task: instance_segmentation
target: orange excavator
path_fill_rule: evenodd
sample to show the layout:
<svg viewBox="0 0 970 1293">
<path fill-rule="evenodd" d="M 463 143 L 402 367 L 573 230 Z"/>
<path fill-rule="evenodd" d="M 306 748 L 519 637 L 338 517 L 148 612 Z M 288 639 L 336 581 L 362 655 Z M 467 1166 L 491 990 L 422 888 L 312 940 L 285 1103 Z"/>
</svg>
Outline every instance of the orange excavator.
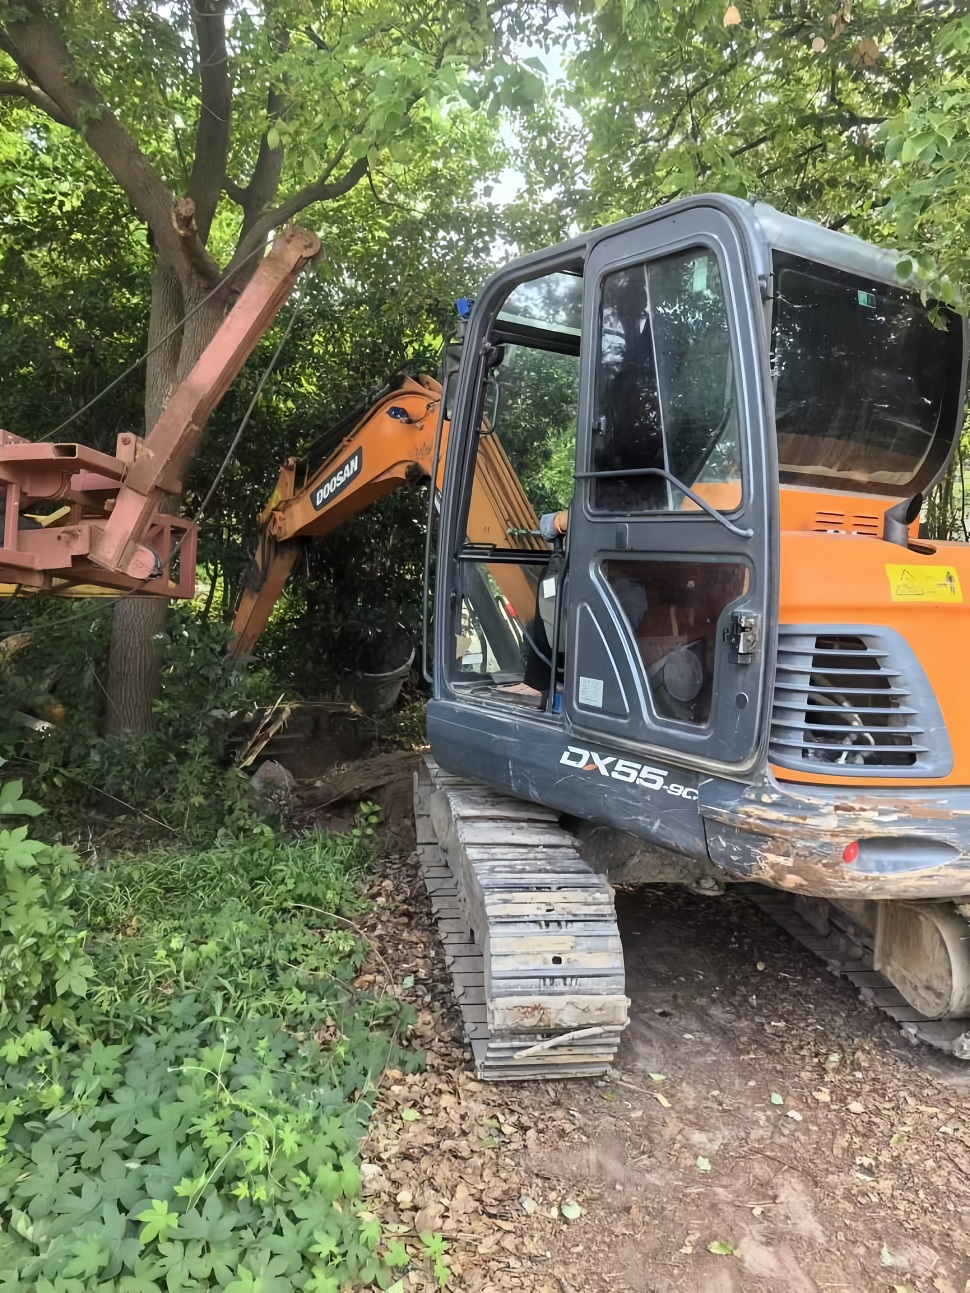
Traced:
<svg viewBox="0 0 970 1293">
<path fill-rule="evenodd" d="M 244 579 L 233 623 L 233 638 L 228 651 L 236 659 L 250 656 L 307 542 L 317 541 L 399 486 L 431 484 L 440 492 L 442 459 L 447 447 L 449 423 L 443 414 L 441 385 L 435 378 L 423 373 L 416 378 L 399 373 L 364 409 L 356 411 L 313 446 L 305 457 L 285 460 L 276 485 L 260 516 L 256 551 Z M 497 436 L 483 439 L 483 468 L 474 482 L 468 531 L 483 545 L 510 541 L 518 551 L 548 551 L 538 529 L 539 521 Z M 503 565 L 487 568 L 487 577 L 504 596 L 506 616 L 530 619 L 536 600 L 536 588 L 521 568 Z M 483 586 L 477 604 L 488 609 L 492 596 Z M 490 624 L 499 624 L 499 614 L 486 611 Z"/>
<path fill-rule="evenodd" d="M 436 562 L 425 580 L 430 750 L 414 790 L 419 854 L 479 1074 L 488 1079 L 601 1073 L 613 1058 L 628 1012 L 611 883 L 681 883 L 714 895 L 738 884 L 770 915 L 860 987 L 913 1038 L 970 1060 L 970 697 L 958 665 L 969 647 L 970 548 L 920 536 L 923 497 L 950 467 L 963 425 L 968 338 L 964 320 L 922 296 L 897 256 L 851 237 L 731 196 L 687 198 L 515 261 L 493 274 L 466 315 L 457 367 L 445 382 L 403 379 L 301 462 L 288 462 L 263 517 L 258 554 L 237 615 L 236 653 L 249 653 L 304 542 L 320 536 L 402 482 L 427 480 Z M 0 450 L 8 501 L 0 579 L 32 567 L 35 584 L 70 573 L 124 589 L 152 575 L 167 541 L 147 542 L 155 512 L 120 504 L 137 463 L 115 465 L 114 485 L 85 493 L 72 463 L 59 464 L 80 512 L 42 547 L 10 520 L 10 482 L 18 483 L 15 445 Z M 537 516 L 553 499 L 568 515 L 550 529 Z M 514 470 L 523 445 L 531 471 Z"/>
</svg>

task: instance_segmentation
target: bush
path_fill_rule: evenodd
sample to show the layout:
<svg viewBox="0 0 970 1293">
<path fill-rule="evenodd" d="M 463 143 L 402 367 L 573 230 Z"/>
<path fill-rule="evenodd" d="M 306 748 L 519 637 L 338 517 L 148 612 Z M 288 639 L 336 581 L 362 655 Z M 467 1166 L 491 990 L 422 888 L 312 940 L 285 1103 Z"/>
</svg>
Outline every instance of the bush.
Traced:
<svg viewBox="0 0 970 1293">
<path fill-rule="evenodd" d="M 10 1059 L 45 1041 L 39 1034 L 49 1026 L 61 1027 L 72 1020 L 71 1003 L 84 996 L 93 969 L 84 949 L 84 934 L 77 929 L 75 914 L 70 904 L 78 866 L 74 852 L 62 846 L 50 846 L 28 837 L 28 825 L 0 825 L 0 1053 Z M 0 785 L 0 824 L 16 817 L 35 817 L 42 811 L 38 804 L 23 797 L 23 783 L 18 780 Z"/>
<path fill-rule="evenodd" d="M 100 604 L 68 607 L 39 602 L 17 608 L 27 645 L 0 660 L 0 752 L 21 763 L 42 798 L 56 804 L 60 827 L 75 835 L 94 807 L 114 817 L 135 807 L 142 826 L 198 844 L 212 841 L 221 827 L 239 828 L 249 817 L 246 779 L 225 766 L 226 735 L 264 697 L 262 676 L 242 671 L 226 658 L 227 627 L 201 621 L 190 607 L 169 607 L 165 633 L 158 643 L 161 681 L 152 733 L 123 741 L 102 736 L 110 618 Z M 39 730 L 14 721 L 18 711 L 41 721 Z"/>
</svg>

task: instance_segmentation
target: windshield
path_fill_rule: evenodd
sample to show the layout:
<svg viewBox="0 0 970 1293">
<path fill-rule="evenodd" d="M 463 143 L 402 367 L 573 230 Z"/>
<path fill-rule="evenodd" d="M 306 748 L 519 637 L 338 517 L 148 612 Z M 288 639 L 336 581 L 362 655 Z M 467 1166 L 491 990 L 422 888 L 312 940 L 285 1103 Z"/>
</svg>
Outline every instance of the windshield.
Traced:
<svg viewBox="0 0 970 1293">
<path fill-rule="evenodd" d="M 925 487 L 938 471 L 955 434 L 962 381 L 963 333 L 957 317 L 941 308 L 937 325 L 917 295 L 776 251 L 772 359 L 781 483 L 905 496 Z"/>
</svg>

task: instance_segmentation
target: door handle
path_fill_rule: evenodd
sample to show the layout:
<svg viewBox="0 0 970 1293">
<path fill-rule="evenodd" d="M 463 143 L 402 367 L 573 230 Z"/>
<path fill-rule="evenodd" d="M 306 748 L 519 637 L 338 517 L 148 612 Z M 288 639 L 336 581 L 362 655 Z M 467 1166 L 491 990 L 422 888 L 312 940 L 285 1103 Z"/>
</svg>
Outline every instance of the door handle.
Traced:
<svg viewBox="0 0 970 1293">
<path fill-rule="evenodd" d="M 684 494 L 702 510 L 736 537 L 746 539 L 754 538 L 753 529 L 739 527 L 725 517 L 683 482 L 667 470 L 658 468 L 638 468 L 626 470 L 609 470 L 585 472 L 577 472 L 575 476 L 576 480 L 592 480 L 616 478 L 646 477 L 650 476 L 665 479 L 679 491 Z"/>
</svg>

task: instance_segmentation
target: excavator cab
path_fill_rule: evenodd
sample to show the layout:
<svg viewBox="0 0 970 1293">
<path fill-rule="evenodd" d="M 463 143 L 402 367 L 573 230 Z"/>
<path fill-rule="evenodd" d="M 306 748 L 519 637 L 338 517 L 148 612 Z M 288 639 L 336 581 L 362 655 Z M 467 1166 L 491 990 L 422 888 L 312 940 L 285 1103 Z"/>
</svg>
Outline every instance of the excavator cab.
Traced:
<svg viewBox="0 0 970 1293">
<path fill-rule="evenodd" d="M 970 1055 L 970 745 L 963 749 L 970 699 L 952 667 L 970 631 L 963 600 L 970 578 L 967 545 L 919 540 L 921 499 L 946 470 L 962 426 L 968 340 L 963 321 L 900 282 L 895 256 L 851 237 L 739 200 L 706 194 L 598 231 L 508 265 L 486 283 L 468 322 L 441 480 L 430 741 L 438 766 L 589 824 L 639 839 L 641 863 L 623 878 L 656 879 L 657 845 L 691 883 L 755 882 L 789 895 L 818 936 L 840 921 L 907 1027 L 957 1055 Z M 485 445 L 498 436 L 536 515 L 568 508 L 564 536 L 547 543 L 538 522 L 476 527 L 474 506 L 487 468 Z M 497 411 L 486 417 L 486 391 L 498 380 Z M 521 686 L 539 660 L 543 685 Z"/>
<path fill-rule="evenodd" d="M 467 333 L 446 464 L 439 569 L 438 607 L 448 606 L 452 625 L 438 624 L 437 682 L 428 720 L 436 756 L 516 792 L 532 783 L 540 800 L 606 820 L 657 819 L 633 769 L 662 763 L 662 785 L 676 785 L 662 829 L 700 841 L 695 789 L 682 769 L 746 778 L 763 759 L 769 703 L 769 666 L 778 614 L 778 490 L 766 329 L 772 264 L 754 208 L 720 199 L 686 204 L 519 262 L 494 277 L 478 300 Z M 513 527 L 475 543 L 468 538 L 471 502 L 483 438 L 497 433 L 538 513 L 569 508 L 562 550 L 525 544 Z M 471 589 L 518 586 L 491 626 L 476 620 Z M 563 771 L 590 762 L 592 745 L 605 742 L 616 752 L 609 783 Z M 545 684 L 531 705 L 509 681 L 522 679 L 530 656 L 545 667 Z M 510 374 L 494 424 L 483 422 L 484 390 L 494 372 Z M 495 665 L 472 678 L 461 645 L 475 623 L 479 659 Z M 522 763 L 508 755 L 522 743 Z"/>
</svg>

